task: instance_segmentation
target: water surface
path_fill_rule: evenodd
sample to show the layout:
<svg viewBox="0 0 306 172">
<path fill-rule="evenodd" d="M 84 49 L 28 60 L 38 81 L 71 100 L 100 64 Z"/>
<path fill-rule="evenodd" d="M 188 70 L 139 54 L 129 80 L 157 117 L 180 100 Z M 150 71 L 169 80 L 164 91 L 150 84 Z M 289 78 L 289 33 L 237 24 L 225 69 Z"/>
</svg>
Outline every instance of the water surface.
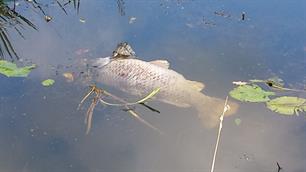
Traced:
<svg viewBox="0 0 306 172">
<path fill-rule="evenodd" d="M 288 86 L 302 89 L 306 83 L 306 58 L 305 54 L 306 38 L 305 33 L 306 27 L 305 20 L 306 2 L 297 0 L 289 1 L 244 1 L 238 0 L 222 1 L 175 1 L 170 0 L 142 1 L 138 0 L 120 1 L 92 1 L 82 0 L 78 14 L 72 5 L 66 7 L 68 16 L 54 2 L 44 9 L 53 19 L 47 23 L 39 10 L 30 8 L 21 0 L 17 10 L 38 26 L 38 31 L 29 28 L 23 31 L 25 39 L 12 32 L 11 40 L 23 63 L 33 62 L 39 66 L 26 78 L 10 78 L 0 75 L 0 171 L 34 171 L 149 172 L 191 172 L 210 171 L 217 130 L 204 128 L 193 109 L 184 109 L 154 101 L 149 103 L 162 112 L 157 114 L 141 107 L 136 108 L 144 118 L 167 134 L 161 135 L 131 117 L 120 109 L 100 106 L 95 109 L 93 127 L 89 135 L 85 135 L 84 115 L 89 102 L 81 110 L 77 110 L 78 104 L 88 89 L 88 83 L 95 83 L 94 80 L 82 82 L 83 78 L 77 75 L 84 70 L 77 65 L 78 60 L 109 56 L 118 42 L 127 41 L 132 45 L 137 55 L 143 60 L 164 59 L 169 60 L 171 68 L 181 73 L 189 79 L 204 82 L 206 86 L 204 91 L 207 95 L 224 98 L 233 87 L 232 80 L 266 79 L 275 76 L 282 78 Z M 234 115 L 225 119 L 221 141 L 216 161 L 215 172 L 231 171 L 236 172 L 277 172 L 277 161 L 284 172 L 306 172 L 305 125 L 306 120 L 304 115 L 288 117 L 279 115 L 268 110 L 261 104 L 241 103 L 239 111 Z M 75 72 L 77 81 L 69 83 L 61 76 L 63 72 Z M 39 83 L 46 78 L 53 78 L 57 82 L 51 87 L 44 87 Z M 234 121 L 238 117 L 242 122 L 238 127 Z M 135 23 L 129 24 L 130 17 L 136 17 Z M 306 98 L 306 94 L 296 93 L 294 95 Z M 246 15 L 245 20 L 241 20 L 241 15 L 244 11 Z M 97 85 L 104 87 L 103 83 Z"/>
</svg>

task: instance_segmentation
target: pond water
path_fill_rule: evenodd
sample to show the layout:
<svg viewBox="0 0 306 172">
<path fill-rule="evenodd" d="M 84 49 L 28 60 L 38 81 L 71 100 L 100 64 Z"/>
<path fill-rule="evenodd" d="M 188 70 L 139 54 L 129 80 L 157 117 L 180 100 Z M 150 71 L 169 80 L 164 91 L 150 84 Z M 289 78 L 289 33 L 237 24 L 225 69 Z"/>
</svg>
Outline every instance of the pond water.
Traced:
<svg viewBox="0 0 306 172">
<path fill-rule="evenodd" d="M 139 57 L 144 60 L 165 59 L 170 62 L 170 67 L 190 79 L 206 83 L 204 94 L 225 99 L 229 91 L 235 87 L 231 81 L 255 79 L 265 79 L 275 76 L 282 78 L 288 86 L 302 90 L 306 83 L 306 1 L 299 0 L 285 1 L 273 0 L 269 1 L 213 0 L 202 1 L 166 0 L 142 1 L 138 0 L 96 1 L 81 0 L 78 14 L 72 3 L 65 6 L 66 13 L 54 2 L 43 2 L 49 6 L 42 5 L 44 12 L 52 17 L 51 22 L 45 22 L 43 12 L 24 1 L 17 1 L 16 10 L 36 25 L 38 31 L 26 26 L 22 33 L 26 39 L 22 38 L 11 29 L 11 41 L 23 64 L 35 63 L 38 67 L 32 71 L 27 78 L 8 78 L 0 74 L 0 171 L 7 172 L 13 171 L 32 172 L 38 171 L 141 172 L 205 172 L 210 170 L 217 134 L 217 128 L 209 129 L 203 127 L 194 110 L 180 108 L 152 100 L 149 104 L 162 112 L 158 114 L 141 107 L 136 107 L 143 118 L 166 134 L 162 135 L 136 120 L 120 108 L 97 106 L 94 112 L 93 126 L 89 135 L 85 134 L 84 116 L 90 101 L 84 104 L 83 109 L 77 110 L 77 106 L 88 90 L 88 85 L 96 82 L 90 78 L 85 81 L 79 74 L 84 70 L 77 65 L 80 60 L 109 56 L 119 42 L 126 41 L 130 43 Z M 218 152 L 216 160 L 215 172 L 278 172 L 306 172 L 306 119 L 304 114 L 297 116 L 282 116 L 267 109 L 264 104 L 248 103 L 241 103 L 237 114 L 225 118 Z M 65 72 L 74 72 L 76 81 L 68 82 L 61 75 Z M 56 80 L 52 87 L 42 87 L 41 81 L 48 78 Z M 306 97 L 305 93 L 293 93 L 294 96 Z M 235 124 L 236 119 L 242 120 L 240 125 Z M 242 13 L 246 14 L 242 21 Z M 277 163 L 283 168 L 278 169 Z M 103 83 L 97 85 L 104 87 Z"/>
</svg>

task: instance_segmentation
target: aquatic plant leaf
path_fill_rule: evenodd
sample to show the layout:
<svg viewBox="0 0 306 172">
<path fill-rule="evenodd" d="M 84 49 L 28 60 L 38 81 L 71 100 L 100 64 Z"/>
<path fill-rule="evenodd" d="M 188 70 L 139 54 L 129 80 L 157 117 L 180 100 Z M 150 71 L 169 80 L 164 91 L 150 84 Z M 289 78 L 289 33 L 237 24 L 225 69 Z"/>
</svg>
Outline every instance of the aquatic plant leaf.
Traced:
<svg viewBox="0 0 306 172">
<path fill-rule="evenodd" d="M 33 64 L 33 65 L 22 67 L 18 68 L 17 65 L 11 62 L 3 60 L 0 60 L 0 73 L 8 77 L 27 77 L 28 75 L 31 71 L 33 69 L 37 66 Z"/>
<path fill-rule="evenodd" d="M 298 112 L 306 112 L 306 99 L 305 99 L 297 97 L 282 96 L 284 97 L 279 97 L 271 100 L 266 103 L 267 107 L 271 110 L 278 113 L 285 115 L 290 115 L 297 114 L 298 116 Z"/>
<path fill-rule="evenodd" d="M 270 100 L 271 99 L 267 96 L 275 95 L 275 93 L 273 92 L 269 92 L 262 89 L 262 88 L 255 84 L 251 85 L 242 85 L 237 87 L 231 91 L 229 92 L 230 96 L 236 99 L 241 101 L 254 102 L 265 102 Z"/>
<path fill-rule="evenodd" d="M 41 84 L 46 87 L 53 85 L 55 82 L 53 79 L 47 79 L 43 81 L 42 80 Z"/>
</svg>

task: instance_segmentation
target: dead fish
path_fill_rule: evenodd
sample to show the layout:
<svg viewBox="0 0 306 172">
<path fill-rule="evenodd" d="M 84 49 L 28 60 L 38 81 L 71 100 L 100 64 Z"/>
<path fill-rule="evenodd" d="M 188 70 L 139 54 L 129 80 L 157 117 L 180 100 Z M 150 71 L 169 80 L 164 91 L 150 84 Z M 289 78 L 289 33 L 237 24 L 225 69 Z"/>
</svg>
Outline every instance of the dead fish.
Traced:
<svg viewBox="0 0 306 172">
<path fill-rule="evenodd" d="M 97 76 L 96 81 L 116 88 L 133 95 L 139 96 L 143 96 L 148 94 L 159 87 L 161 89 L 155 97 L 155 98 L 160 101 L 180 107 L 194 107 L 197 111 L 199 117 L 204 125 L 208 127 L 213 127 L 218 124 L 219 118 L 223 111 L 224 105 L 224 100 L 206 95 L 201 92 L 204 88 L 204 84 L 200 82 L 186 79 L 184 76 L 169 68 L 169 62 L 165 60 L 156 60 L 148 62 L 135 58 L 117 58 L 108 57 L 104 58 L 98 58 L 93 61 L 93 64 L 96 68 Z M 234 114 L 239 106 L 233 102 L 229 102 L 230 108 L 226 115 Z"/>
</svg>

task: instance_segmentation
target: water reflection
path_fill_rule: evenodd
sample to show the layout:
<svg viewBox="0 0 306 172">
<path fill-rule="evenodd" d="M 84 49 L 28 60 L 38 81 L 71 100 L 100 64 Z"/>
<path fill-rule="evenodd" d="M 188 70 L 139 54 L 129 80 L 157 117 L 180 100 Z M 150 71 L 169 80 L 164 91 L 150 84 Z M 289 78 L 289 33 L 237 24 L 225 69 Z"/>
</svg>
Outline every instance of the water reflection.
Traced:
<svg viewBox="0 0 306 172">
<path fill-rule="evenodd" d="M 8 54 L 10 58 L 14 58 L 15 56 L 18 60 L 19 57 L 14 48 L 12 44 L 8 35 L 8 30 L 12 30 L 12 29 L 18 33 L 23 39 L 24 37 L 21 31 L 26 27 L 24 26 L 37 30 L 37 27 L 29 20 L 17 12 L 15 10 L 15 5 L 13 9 L 12 9 L 2 0 L 0 2 L 0 36 L 1 40 L 0 53 L 0 59 L 2 59 L 6 56 L 4 56 L 4 51 Z"/>
<path fill-rule="evenodd" d="M 7 53 L 9 57 L 13 60 L 14 58 L 19 59 L 20 57 L 15 50 L 14 45 L 11 41 L 11 39 L 8 34 L 10 32 L 14 32 L 18 34 L 21 38 L 25 38 L 23 33 L 24 29 L 30 28 L 36 30 L 38 30 L 37 26 L 29 19 L 18 12 L 17 13 L 18 7 L 23 5 L 26 6 L 30 6 L 31 8 L 26 10 L 33 10 L 33 13 L 37 8 L 43 14 L 45 22 L 49 22 L 52 20 L 52 16 L 48 15 L 45 9 L 52 4 L 52 0 L 48 3 L 41 3 L 35 0 L 28 0 L 24 1 L 22 5 L 21 4 L 22 2 L 17 1 L 13 0 L 13 6 L 11 9 L 9 6 L 10 2 L 6 2 L 2 0 L 0 2 L 0 37 L 1 41 L 0 50 L 0 59 L 4 59 L 6 57 L 5 53 Z M 56 3 L 61 10 L 67 15 L 66 6 L 72 3 L 74 7 L 79 13 L 80 4 L 80 0 L 70 0 L 59 2 L 61 1 L 56 0 Z"/>
</svg>

